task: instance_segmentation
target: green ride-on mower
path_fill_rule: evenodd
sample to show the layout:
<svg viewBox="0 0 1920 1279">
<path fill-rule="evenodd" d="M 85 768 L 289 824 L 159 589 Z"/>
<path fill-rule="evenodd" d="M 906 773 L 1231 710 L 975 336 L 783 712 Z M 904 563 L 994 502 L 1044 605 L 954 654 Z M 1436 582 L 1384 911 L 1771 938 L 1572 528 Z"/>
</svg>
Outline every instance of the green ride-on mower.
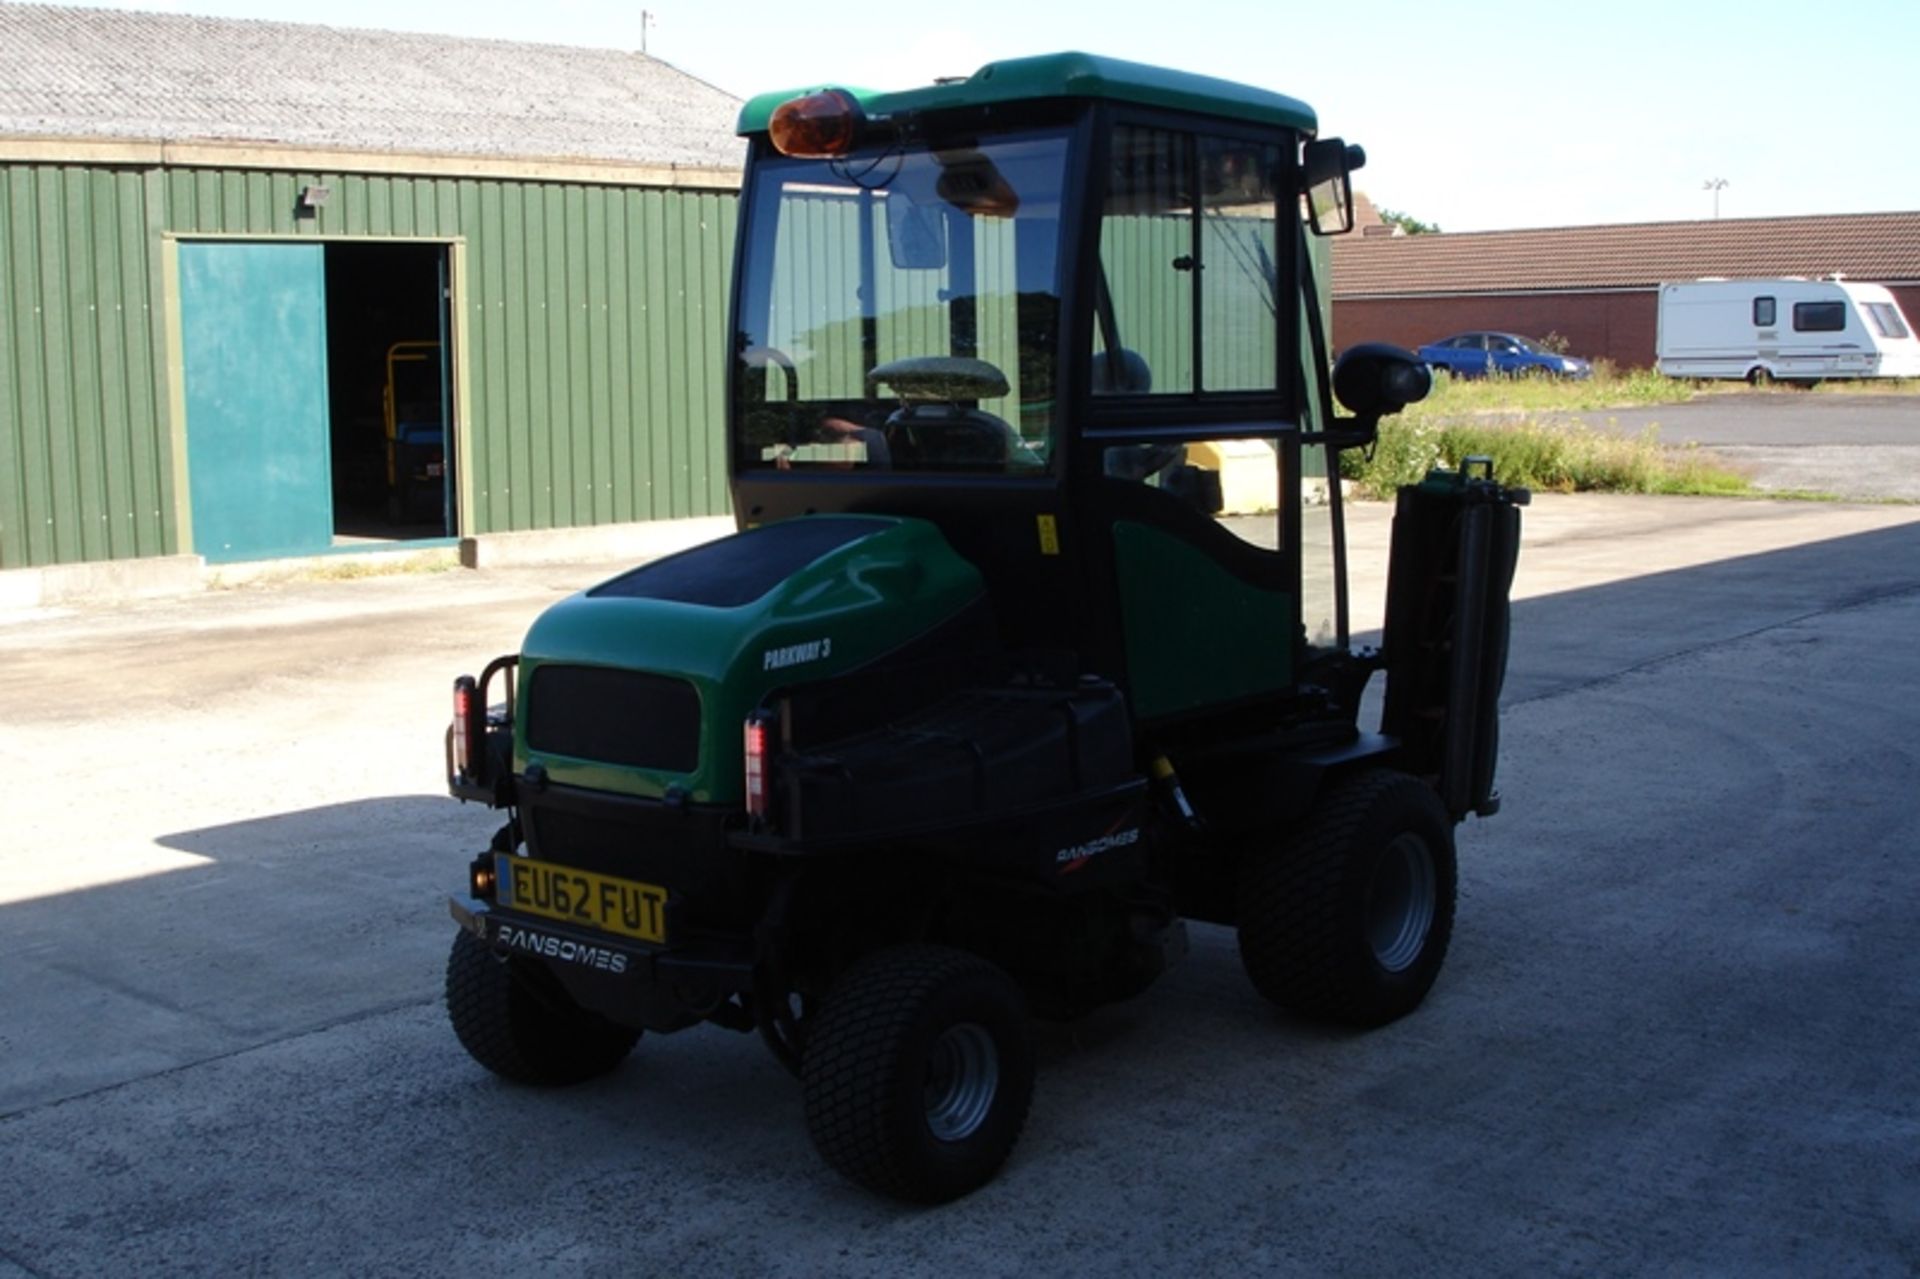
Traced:
<svg viewBox="0 0 1920 1279">
<path fill-rule="evenodd" d="M 1523 491 L 1503 489 L 1480 464 L 1434 474 L 1398 497 L 1382 646 L 1349 643 L 1338 452 L 1371 447 L 1379 420 L 1427 393 L 1427 368 L 1398 348 L 1358 345 L 1328 370 L 1319 236 L 1350 227 L 1357 148 L 1320 136 L 1310 107 L 1275 93 L 1079 53 L 991 63 L 970 78 L 885 95 L 828 88 L 753 99 L 739 121 L 749 144 L 732 299 L 727 440 L 739 533 L 630 571 L 548 609 L 518 652 L 457 683 L 447 756 L 452 793 L 506 812 L 492 846 L 472 862 L 447 975 L 447 1006 L 460 1042 L 489 1071 L 523 1084 L 567 1084 L 611 1072 L 643 1036 L 707 1023 L 759 1035 L 800 1080 L 810 1137 L 829 1165 L 874 1192 L 929 1203 L 964 1195 L 994 1177 L 1022 1130 L 1036 1073 L 1032 1018 L 1068 1018 L 1141 992 L 1186 951 L 1186 920 L 1233 927 L 1254 987 L 1297 1016 L 1375 1027 L 1416 1009 L 1439 973 L 1454 921 L 1456 823 L 1495 811 L 1496 721 Z M 1385 671 L 1378 731 L 1359 726 L 1364 688 Z"/>
</svg>

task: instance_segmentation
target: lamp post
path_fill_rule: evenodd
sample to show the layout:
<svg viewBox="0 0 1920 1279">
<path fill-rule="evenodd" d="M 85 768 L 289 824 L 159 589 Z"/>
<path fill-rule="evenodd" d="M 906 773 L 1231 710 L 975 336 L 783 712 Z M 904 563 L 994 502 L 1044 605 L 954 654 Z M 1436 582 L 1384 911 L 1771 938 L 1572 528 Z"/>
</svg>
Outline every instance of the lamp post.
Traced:
<svg viewBox="0 0 1920 1279">
<path fill-rule="evenodd" d="M 1719 214 L 1719 192 L 1730 184 L 1726 178 L 1712 178 L 1705 181 L 1702 189 L 1712 193 L 1713 199 L 1713 217 L 1718 220 Z"/>
</svg>

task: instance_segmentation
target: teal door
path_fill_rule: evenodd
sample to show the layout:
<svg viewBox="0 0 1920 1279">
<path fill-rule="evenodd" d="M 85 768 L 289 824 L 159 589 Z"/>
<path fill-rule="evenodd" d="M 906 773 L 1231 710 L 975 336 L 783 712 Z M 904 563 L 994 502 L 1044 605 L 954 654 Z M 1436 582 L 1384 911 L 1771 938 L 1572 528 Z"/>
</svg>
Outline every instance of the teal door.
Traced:
<svg viewBox="0 0 1920 1279">
<path fill-rule="evenodd" d="M 322 245 L 194 243 L 178 247 L 187 443 L 194 550 L 212 563 L 308 553 L 331 547 L 333 530 L 327 381 L 325 276 Z"/>
</svg>

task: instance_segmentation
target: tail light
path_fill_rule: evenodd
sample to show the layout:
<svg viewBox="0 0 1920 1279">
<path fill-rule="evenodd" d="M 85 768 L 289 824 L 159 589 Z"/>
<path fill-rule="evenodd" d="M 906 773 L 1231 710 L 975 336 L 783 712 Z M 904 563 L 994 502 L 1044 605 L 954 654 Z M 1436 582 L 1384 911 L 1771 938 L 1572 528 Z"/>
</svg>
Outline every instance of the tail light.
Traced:
<svg viewBox="0 0 1920 1279">
<path fill-rule="evenodd" d="M 478 756 L 478 733 L 484 729 L 484 717 L 476 714 L 477 693 L 475 679 L 470 676 L 461 676 L 454 681 L 453 696 L 452 754 L 453 768 L 456 776 L 463 778 L 471 775 L 473 762 Z"/>
<path fill-rule="evenodd" d="M 769 809 L 769 797 L 767 761 L 769 730 L 773 717 L 768 711 L 757 711 L 745 720 L 743 744 L 745 799 L 748 816 L 756 823 L 766 821 Z"/>
<path fill-rule="evenodd" d="M 497 876 L 492 853 L 480 855 L 470 866 L 470 896 L 478 900 L 489 901 L 494 899 L 497 886 Z"/>
</svg>

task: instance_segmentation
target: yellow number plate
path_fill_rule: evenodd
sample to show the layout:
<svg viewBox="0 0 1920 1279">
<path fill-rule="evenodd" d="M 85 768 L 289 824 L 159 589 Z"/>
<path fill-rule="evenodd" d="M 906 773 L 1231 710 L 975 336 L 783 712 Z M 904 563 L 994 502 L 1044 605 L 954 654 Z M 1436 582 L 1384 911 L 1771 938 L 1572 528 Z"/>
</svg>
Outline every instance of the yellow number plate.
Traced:
<svg viewBox="0 0 1920 1279">
<path fill-rule="evenodd" d="M 610 877 L 521 857 L 496 854 L 497 900 L 501 906 L 552 920 L 575 924 L 659 945 L 665 942 L 664 912 L 667 890 L 655 885 Z"/>
</svg>

